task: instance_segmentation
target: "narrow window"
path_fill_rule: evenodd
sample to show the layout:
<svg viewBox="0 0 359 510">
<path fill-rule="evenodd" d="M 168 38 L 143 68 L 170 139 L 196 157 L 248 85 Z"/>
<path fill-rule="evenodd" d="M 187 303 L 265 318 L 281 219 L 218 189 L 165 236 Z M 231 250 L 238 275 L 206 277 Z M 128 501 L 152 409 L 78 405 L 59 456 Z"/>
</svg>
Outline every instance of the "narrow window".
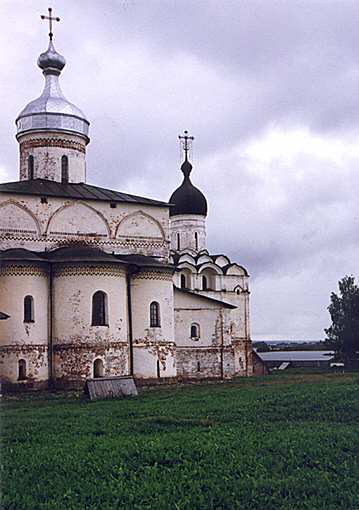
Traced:
<svg viewBox="0 0 359 510">
<path fill-rule="evenodd" d="M 69 170 L 68 157 L 64 155 L 63 155 L 61 159 L 61 182 L 64 183 L 68 183 L 69 179 Z"/>
<path fill-rule="evenodd" d="M 196 231 L 194 235 L 195 239 L 195 248 L 197 252 L 198 250 L 198 234 Z"/>
<path fill-rule="evenodd" d="M 202 276 L 202 289 L 204 290 L 208 290 L 208 283 L 207 278 L 206 276 Z"/>
<path fill-rule="evenodd" d="M 158 303 L 156 302 L 152 302 L 150 305 L 150 327 L 160 327 L 160 308 Z"/>
<path fill-rule="evenodd" d="M 33 180 L 34 178 L 34 158 L 31 154 L 28 158 L 28 178 L 29 180 Z"/>
<path fill-rule="evenodd" d="M 98 359 L 95 360 L 93 366 L 93 370 L 94 378 L 99 378 L 104 376 L 104 365 L 102 360 L 98 358 Z"/>
<path fill-rule="evenodd" d="M 193 324 L 192 323 L 190 331 L 192 340 L 193 339 L 199 339 L 200 337 L 200 332 L 199 325 L 197 324 Z"/>
<path fill-rule="evenodd" d="M 181 274 L 180 279 L 181 284 L 181 288 L 183 289 L 187 288 L 186 281 L 186 276 L 183 274 Z"/>
<path fill-rule="evenodd" d="M 197 372 L 200 372 L 201 368 L 200 362 L 198 360 L 197 362 Z"/>
<path fill-rule="evenodd" d="M 24 321 L 25 323 L 29 323 L 34 322 L 34 301 L 32 296 L 29 295 L 24 297 Z"/>
<path fill-rule="evenodd" d="M 92 326 L 108 326 L 107 303 L 107 294 L 102 291 L 98 291 L 93 295 L 92 302 Z"/>
<path fill-rule="evenodd" d="M 161 377 L 160 370 L 160 362 L 161 361 L 157 360 L 157 378 L 160 378 Z"/>
<path fill-rule="evenodd" d="M 24 359 L 20 359 L 18 362 L 18 380 L 25 380 L 26 378 L 26 362 Z"/>
<path fill-rule="evenodd" d="M 180 234 L 178 233 L 176 234 L 177 240 L 177 250 L 180 250 Z"/>
</svg>

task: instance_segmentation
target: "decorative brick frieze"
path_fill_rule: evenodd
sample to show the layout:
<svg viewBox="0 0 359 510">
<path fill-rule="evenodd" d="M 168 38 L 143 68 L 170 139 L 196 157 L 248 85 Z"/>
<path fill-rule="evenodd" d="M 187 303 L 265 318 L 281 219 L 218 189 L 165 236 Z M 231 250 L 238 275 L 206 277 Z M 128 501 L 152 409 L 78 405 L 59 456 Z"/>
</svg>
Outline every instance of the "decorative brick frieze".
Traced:
<svg viewBox="0 0 359 510">
<path fill-rule="evenodd" d="M 85 144 L 81 144 L 81 143 L 70 140 L 55 138 L 33 138 L 33 139 L 25 141 L 20 144 L 20 150 L 27 150 L 32 148 L 43 147 L 57 147 L 67 149 L 71 149 L 76 150 L 83 153 L 86 153 L 86 148 Z"/>
<path fill-rule="evenodd" d="M 56 267 L 55 265 L 54 272 L 54 276 L 58 278 L 77 276 L 87 276 L 92 278 L 95 276 L 100 276 L 121 277 L 126 275 L 126 271 L 119 267 L 110 265 L 72 265 L 68 266 Z"/>
<path fill-rule="evenodd" d="M 0 268 L 0 276 L 30 276 L 47 277 L 47 272 L 39 267 L 30 265 L 18 265 L 13 264 L 11 265 L 5 265 Z"/>
<path fill-rule="evenodd" d="M 133 279 L 140 279 L 159 280 L 172 281 L 172 272 L 163 272 L 148 271 L 139 273 L 133 275 Z"/>
</svg>

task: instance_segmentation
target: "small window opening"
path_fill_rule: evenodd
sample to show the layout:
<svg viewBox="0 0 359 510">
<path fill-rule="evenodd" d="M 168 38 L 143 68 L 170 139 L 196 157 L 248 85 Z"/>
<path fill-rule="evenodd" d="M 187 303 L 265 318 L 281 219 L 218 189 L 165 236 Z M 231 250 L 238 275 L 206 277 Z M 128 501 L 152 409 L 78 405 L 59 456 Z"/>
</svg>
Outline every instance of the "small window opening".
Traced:
<svg viewBox="0 0 359 510">
<path fill-rule="evenodd" d="M 105 292 L 101 291 L 97 291 L 93 296 L 92 301 L 92 326 L 108 326 L 107 301 L 107 296 Z"/>
<path fill-rule="evenodd" d="M 194 235 L 195 241 L 195 248 L 197 252 L 198 250 L 198 234 L 196 231 Z"/>
<path fill-rule="evenodd" d="M 198 324 L 192 324 L 190 329 L 191 337 L 192 339 L 196 339 L 196 340 L 200 338 L 200 329 Z"/>
<path fill-rule="evenodd" d="M 117 206 L 116 202 L 110 202 L 110 208 L 116 208 Z"/>
<path fill-rule="evenodd" d="M 183 274 L 181 274 L 180 279 L 180 285 L 182 289 L 188 288 L 187 287 L 186 280 L 186 276 Z"/>
<path fill-rule="evenodd" d="M 99 358 L 95 360 L 93 366 L 93 370 L 94 378 L 100 378 L 104 376 L 104 365 L 102 359 L 99 359 Z"/>
<path fill-rule="evenodd" d="M 32 296 L 29 295 L 24 297 L 24 322 L 26 323 L 30 323 L 34 322 L 34 301 Z"/>
<path fill-rule="evenodd" d="M 201 366 L 199 361 L 197 361 L 197 372 L 200 372 L 201 370 Z"/>
<path fill-rule="evenodd" d="M 64 183 L 68 183 L 69 179 L 69 168 L 68 157 L 65 155 L 63 155 L 61 159 L 61 182 Z"/>
<path fill-rule="evenodd" d="M 18 380 L 24 380 L 27 378 L 26 373 L 26 362 L 24 359 L 20 359 L 18 362 Z"/>
<path fill-rule="evenodd" d="M 180 250 L 180 235 L 178 232 L 176 236 L 177 238 L 177 250 Z"/>
<path fill-rule="evenodd" d="M 208 290 L 208 283 L 207 278 L 206 276 L 202 276 L 202 289 L 204 290 Z"/>
<path fill-rule="evenodd" d="M 161 377 L 160 370 L 160 362 L 161 361 L 157 360 L 157 378 L 160 378 Z"/>
<path fill-rule="evenodd" d="M 28 158 L 28 178 L 29 180 L 33 180 L 34 178 L 34 159 L 33 155 L 30 155 Z"/>
<path fill-rule="evenodd" d="M 152 302 L 150 305 L 150 327 L 160 327 L 160 308 L 158 303 L 156 302 Z"/>
<path fill-rule="evenodd" d="M 41 197 L 41 203 L 43 204 L 47 204 L 48 202 L 47 197 L 43 197 L 45 196 Z"/>
</svg>

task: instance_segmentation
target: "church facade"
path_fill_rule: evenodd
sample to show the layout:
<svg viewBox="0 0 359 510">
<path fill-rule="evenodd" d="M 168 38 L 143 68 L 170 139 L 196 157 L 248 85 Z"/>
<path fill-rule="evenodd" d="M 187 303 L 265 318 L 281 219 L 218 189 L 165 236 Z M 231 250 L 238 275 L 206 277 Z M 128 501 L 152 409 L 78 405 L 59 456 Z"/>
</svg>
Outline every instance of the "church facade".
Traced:
<svg viewBox="0 0 359 510">
<path fill-rule="evenodd" d="M 89 123 L 83 112 L 64 97 L 58 81 L 66 60 L 55 50 L 51 36 L 49 46 L 37 61 L 46 79 L 43 93 L 23 109 L 16 120 L 20 156 L 19 181 L 0 184 L 0 309 L 6 320 L 0 320 L 0 380 L 8 387 L 81 387 L 88 378 L 131 375 L 138 380 L 224 378 L 253 374 L 253 357 L 250 338 L 248 272 L 240 265 L 232 262 L 224 254 L 211 255 L 206 248 L 206 198 L 190 181 L 192 166 L 188 159 L 188 135 L 183 136 L 185 157 L 181 169 L 184 175 L 183 183 L 171 196 L 169 203 L 127 194 L 87 184 L 86 159 Z"/>
</svg>

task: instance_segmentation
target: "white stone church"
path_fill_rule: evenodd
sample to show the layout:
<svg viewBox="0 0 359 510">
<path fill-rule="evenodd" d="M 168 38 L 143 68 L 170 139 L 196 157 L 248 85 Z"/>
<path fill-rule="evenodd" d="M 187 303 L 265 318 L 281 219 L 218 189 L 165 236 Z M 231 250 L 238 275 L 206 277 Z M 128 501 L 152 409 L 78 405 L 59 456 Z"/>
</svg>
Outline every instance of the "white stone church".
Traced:
<svg viewBox="0 0 359 510">
<path fill-rule="evenodd" d="M 253 374 L 253 356 L 250 339 L 248 273 L 243 267 L 222 254 L 210 255 L 206 248 L 206 227 L 207 203 L 203 194 L 190 181 L 192 166 L 188 160 L 188 135 L 184 136 L 183 182 L 167 203 L 87 184 L 86 147 L 89 142 L 89 122 L 81 110 L 65 98 L 60 88 L 59 77 L 65 65 L 65 58 L 57 53 L 50 37 L 49 47 L 37 60 L 45 78 L 43 93 L 23 109 L 16 120 L 20 157 L 19 181 L 0 184 L 0 316 L 0 376 L 2 383 L 10 388 L 81 387 L 88 378 L 131 375 L 137 380 L 176 380 L 210 378 L 228 378 Z"/>
</svg>

